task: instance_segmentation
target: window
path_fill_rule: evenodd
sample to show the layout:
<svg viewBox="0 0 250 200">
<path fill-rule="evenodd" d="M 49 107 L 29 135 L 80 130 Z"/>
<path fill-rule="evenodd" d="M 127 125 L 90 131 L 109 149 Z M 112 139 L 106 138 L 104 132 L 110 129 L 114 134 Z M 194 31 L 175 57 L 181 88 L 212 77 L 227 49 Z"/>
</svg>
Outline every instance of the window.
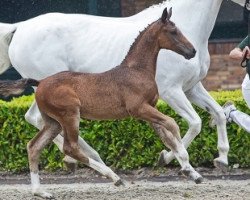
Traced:
<svg viewBox="0 0 250 200">
<path fill-rule="evenodd" d="M 120 16 L 120 0 L 75 0 L 73 1 L 69 0 L 37 0 L 0 0 L 0 22 L 11 23 L 22 21 L 45 13 L 52 12 L 75 13 L 85 13 L 104 16 Z"/>
<path fill-rule="evenodd" d="M 214 29 L 211 35 L 210 40 L 241 40 L 241 39 L 246 37 L 247 33 L 247 24 L 244 20 L 243 13 L 243 7 L 237 5 L 231 1 L 223 1 Z"/>
</svg>

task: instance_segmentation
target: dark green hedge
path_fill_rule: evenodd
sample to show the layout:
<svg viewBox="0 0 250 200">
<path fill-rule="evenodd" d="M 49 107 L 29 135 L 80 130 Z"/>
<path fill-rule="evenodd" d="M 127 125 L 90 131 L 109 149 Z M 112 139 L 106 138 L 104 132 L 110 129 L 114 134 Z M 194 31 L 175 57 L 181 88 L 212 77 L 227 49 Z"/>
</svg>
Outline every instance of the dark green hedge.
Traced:
<svg viewBox="0 0 250 200">
<path fill-rule="evenodd" d="M 135 120 L 130 118 L 122 121 L 82 121 L 80 126 L 81 136 L 99 152 L 106 164 L 115 168 L 129 169 L 150 166 L 155 166 L 159 153 L 164 147 L 162 143 L 146 122 Z M 34 97 L 32 96 L 24 96 L 15 99 L 10 102 L 0 101 L 0 170 L 22 171 L 26 171 L 28 167 L 26 144 L 36 133 L 37 129 L 30 125 L 25 121 L 24 116 Z M 217 138 L 216 129 L 208 126 L 210 117 L 207 112 L 197 108 L 197 111 L 201 117 L 203 122 L 202 130 L 200 134 L 192 143 L 188 150 L 192 165 L 197 166 L 213 167 L 212 161 L 217 155 Z M 250 135 L 233 123 L 227 126 L 230 145 L 229 160 L 231 165 L 237 163 L 242 167 L 250 167 Z M 62 167 L 62 160 L 63 156 L 53 144 L 44 150 L 41 160 L 41 167 L 52 170 Z M 250 114 L 250 112 L 242 98 L 240 90 L 232 92 L 215 92 L 211 93 L 218 102 L 222 104 L 229 99 L 233 100 L 238 108 Z M 187 123 L 182 119 L 162 101 L 158 101 L 158 109 L 168 115 L 175 118 L 180 127 L 182 135 L 187 131 Z M 171 165 L 178 165 L 175 160 Z"/>
</svg>

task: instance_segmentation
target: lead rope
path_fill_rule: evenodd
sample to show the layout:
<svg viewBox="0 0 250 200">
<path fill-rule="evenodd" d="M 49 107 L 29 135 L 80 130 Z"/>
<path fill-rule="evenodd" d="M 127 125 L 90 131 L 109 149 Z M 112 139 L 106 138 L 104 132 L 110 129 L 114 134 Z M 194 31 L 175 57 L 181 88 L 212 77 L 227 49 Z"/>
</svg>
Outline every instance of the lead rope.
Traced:
<svg viewBox="0 0 250 200">
<path fill-rule="evenodd" d="M 248 24 L 248 47 L 250 47 L 250 13 L 249 15 L 250 11 L 250 0 L 246 0 L 245 7 L 244 6 L 245 11 L 244 9 L 244 14 L 246 15 L 246 19 Z M 244 68 L 246 68 L 246 71 L 249 75 L 249 79 L 250 77 L 250 62 L 248 58 L 247 57 L 247 53 L 249 52 L 245 52 L 245 55 L 244 53 L 243 58 L 241 62 L 241 66 Z"/>
</svg>

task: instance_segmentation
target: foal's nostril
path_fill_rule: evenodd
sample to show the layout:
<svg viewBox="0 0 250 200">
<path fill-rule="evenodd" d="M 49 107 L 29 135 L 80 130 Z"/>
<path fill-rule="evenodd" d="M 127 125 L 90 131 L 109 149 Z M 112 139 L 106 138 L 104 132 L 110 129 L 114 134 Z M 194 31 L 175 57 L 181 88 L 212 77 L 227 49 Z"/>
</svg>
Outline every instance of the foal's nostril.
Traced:
<svg viewBox="0 0 250 200">
<path fill-rule="evenodd" d="M 194 48 L 193 50 L 193 54 L 195 55 L 196 54 L 196 50 Z"/>
</svg>

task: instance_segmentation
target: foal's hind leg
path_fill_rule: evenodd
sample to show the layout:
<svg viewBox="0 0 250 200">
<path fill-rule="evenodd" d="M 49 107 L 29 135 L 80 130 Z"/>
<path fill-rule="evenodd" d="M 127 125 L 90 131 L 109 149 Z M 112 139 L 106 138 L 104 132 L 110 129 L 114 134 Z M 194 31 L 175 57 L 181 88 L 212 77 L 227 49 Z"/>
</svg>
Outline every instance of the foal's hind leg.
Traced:
<svg viewBox="0 0 250 200">
<path fill-rule="evenodd" d="M 122 184 L 122 182 L 119 176 L 113 172 L 110 168 L 103 164 L 87 156 L 82 150 L 79 145 L 78 141 L 79 125 L 80 117 L 79 112 L 76 111 L 74 115 L 63 117 L 60 121 L 63 127 L 64 137 L 64 142 L 63 149 L 65 154 L 73 158 L 82 162 L 88 166 L 96 170 L 102 174 L 110 178 L 114 181 L 116 186 L 118 186 Z"/>
<path fill-rule="evenodd" d="M 38 175 L 39 169 L 38 170 L 39 157 L 41 152 L 47 144 L 49 144 L 56 136 L 56 135 L 60 133 L 61 129 L 61 127 L 59 123 L 45 115 L 43 115 L 43 119 L 45 120 L 45 125 L 43 129 L 28 143 L 27 148 L 28 151 L 29 163 L 31 178 L 32 193 L 37 196 L 39 196 L 43 198 L 53 198 L 53 196 L 45 191 L 43 191 L 40 185 L 39 174 Z"/>
<path fill-rule="evenodd" d="M 200 183 L 202 180 L 202 176 L 197 172 L 194 169 L 190 164 L 189 161 L 189 156 L 181 140 L 181 137 L 179 132 L 179 128 L 174 119 L 164 115 L 154 108 L 149 105 L 143 105 L 139 112 L 139 118 L 143 119 L 147 121 L 151 122 L 154 129 L 158 134 L 165 145 L 170 148 L 179 162 L 182 168 L 182 172 L 186 175 L 191 177 L 196 183 Z"/>
<path fill-rule="evenodd" d="M 42 117 L 36 103 L 36 101 L 34 101 L 29 109 L 25 115 L 25 119 L 31 124 L 41 130 L 44 125 Z M 89 145 L 79 136 L 78 138 L 78 142 L 81 148 L 86 154 L 89 157 L 95 160 L 100 163 L 105 165 L 105 164 L 102 160 L 97 152 Z M 77 161 L 74 159 L 66 155 L 63 160 L 68 167 L 70 166 L 70 168 L 73 172 L 74 170 L 72 169 L 75 169 Z M 64 139 L 62 133 L 57 135 L 53 142 L 57 145 L 61 152 L 63 152 L 63 145 Z"/>
</svg>

